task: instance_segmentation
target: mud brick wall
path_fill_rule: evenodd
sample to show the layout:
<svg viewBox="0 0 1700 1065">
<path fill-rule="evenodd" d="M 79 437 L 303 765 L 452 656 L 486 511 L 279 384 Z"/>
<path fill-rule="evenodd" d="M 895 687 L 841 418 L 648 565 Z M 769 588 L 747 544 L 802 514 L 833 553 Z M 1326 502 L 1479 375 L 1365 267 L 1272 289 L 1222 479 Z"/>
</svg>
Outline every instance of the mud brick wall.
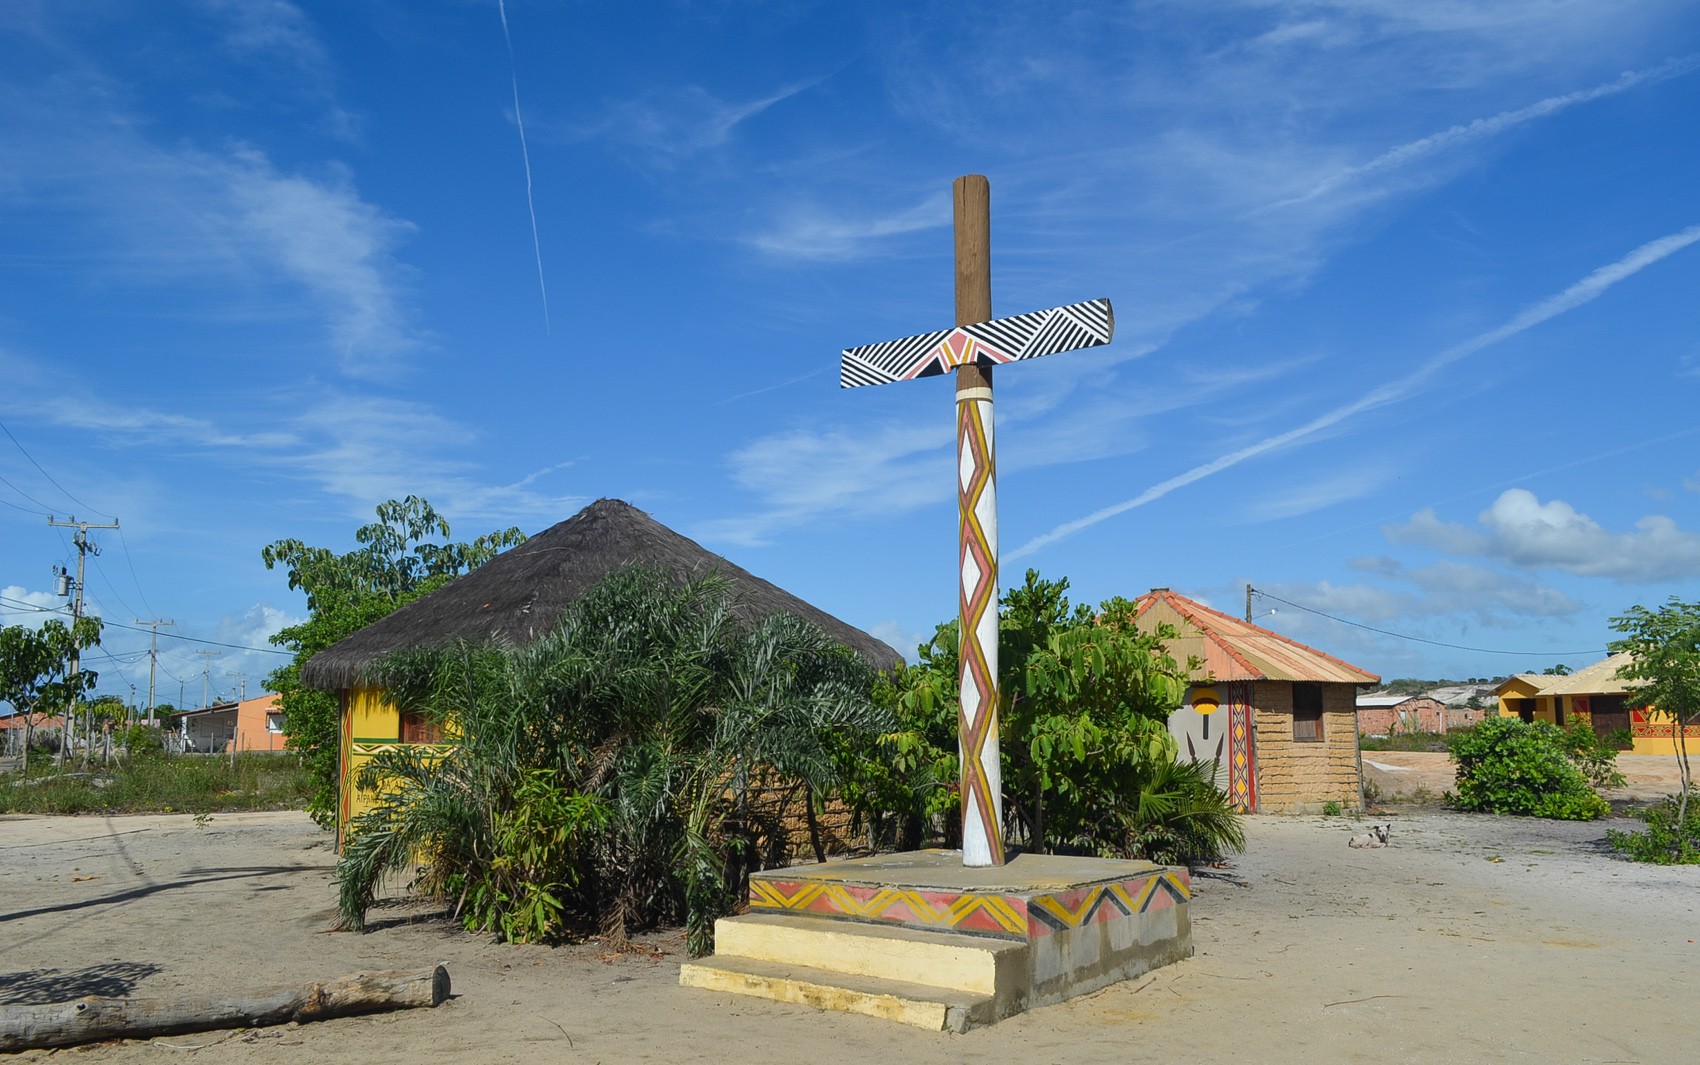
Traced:
<svg viewBox="0 0 1700 1065">
<path fill-rule="evenodd" d="M 1349 684 L 1322 684 L 1323 717 L 1321 742 L 1293 740 L 1293 685 L 1289 682 L 1259 681 L 1254 684 L 1255 730 L 1259 809 L 1260 813 L 1315 812 L 1331 800 L 1346 808 L 1356 808 L 1360 802 L 1359 752 L 1357 738 L 1356 688 Z"/>
</svg>

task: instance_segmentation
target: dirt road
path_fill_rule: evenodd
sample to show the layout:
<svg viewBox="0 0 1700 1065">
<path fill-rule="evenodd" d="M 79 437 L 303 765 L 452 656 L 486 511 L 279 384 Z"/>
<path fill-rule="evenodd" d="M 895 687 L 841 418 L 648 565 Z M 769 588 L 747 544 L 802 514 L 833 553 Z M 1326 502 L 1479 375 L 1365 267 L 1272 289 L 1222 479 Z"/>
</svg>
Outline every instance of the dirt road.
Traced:
<svg viewBox="0 0 1700 1065">
<path fill-rule="evenodd" d="M 114 1043 L 59 1053 L 93 1065 L 186 1060 L 279 1063 L 703 1062 L 776 1065 L 804 1062 L 1179 1062 L 1229 1060 L 1265 1063 L 1514 1061 L 1685 1063 L 1694 1060 L 1692 1027 L 1666 996 L 1700 974 L 1700 870 L 1632 866 L 1602 849 L 1603 827 L 1415 811 L 1393 817 L 1393 847 L 1351 851 L 1344 841 L 1362 826 L 1344 818 L 1250 818 L 1250 853 L 1199 878 L 1192 910 L 1197 956 L 1138 980 L 961 1036 L 922 1032 L 875 1020 L 678 988 L 679 937 L 646 938 L 653 955 L 604 956 L 595 943 L 559 949 L 500 946 L 391 906 L 370 935 L 329 932 L 334 897 L 328 839 L 299 814 L 219 815 L 200 828 L 188 817 L 0 818 L 0 1001 L 37 1002 L 90 993 L 169 997 L 337 976 L 363 968 L 449 967 L 457 996 L 442 1007 L 275 1029 Z M 44 1061 L 57 1055 L 29 1051 L 13 1060 Z"/>
</svg>

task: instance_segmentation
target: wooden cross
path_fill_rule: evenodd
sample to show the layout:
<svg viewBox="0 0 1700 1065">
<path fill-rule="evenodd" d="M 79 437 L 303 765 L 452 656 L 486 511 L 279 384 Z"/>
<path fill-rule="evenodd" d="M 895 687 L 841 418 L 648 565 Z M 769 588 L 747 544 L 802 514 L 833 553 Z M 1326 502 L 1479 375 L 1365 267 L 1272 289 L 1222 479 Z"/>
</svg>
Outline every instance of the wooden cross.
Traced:
<svg viewBox="0 0 1700 1065">
<path fill-rule="evenodd" d="M 840 386 L 849 388 L 956 372 L 960 603 L 960 681 L 959 742 L 964 866 L 1004 865 L 998 720 L 998 548 L 992 406 L 992 366 L 1110 343 L 1115 321 L 1109 300 L 1101 299 L 998 319 L 991 319 L 989 252 L 989 183 L 983 175 L 967 175 L 954 181 L 955 328 L 843 350 Z"/>
</svg>

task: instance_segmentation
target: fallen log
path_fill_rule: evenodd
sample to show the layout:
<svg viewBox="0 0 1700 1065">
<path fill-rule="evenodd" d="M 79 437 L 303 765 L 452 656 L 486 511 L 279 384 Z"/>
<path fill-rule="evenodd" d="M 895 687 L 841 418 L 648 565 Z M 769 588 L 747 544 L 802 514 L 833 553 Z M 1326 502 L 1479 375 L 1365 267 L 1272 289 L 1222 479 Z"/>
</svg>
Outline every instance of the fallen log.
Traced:
<svg viewBox="0 0 1700 1065">
<path fill-rule="evenodd" d="M 88 997 L 65 1003 L 0 1005 L 0 1052 L 66 1046 L 110 1039 L 134 1039 L 228 1028 L 261 1027 L 417 1007 L 435 1007 L 450 996 L 450 979 L 445 966 L 438 964 L 433 970 L 359 972 L 334 980 L 274 988 L 247 995 L 218 996 L 189 1001 Z"/>
</svg>

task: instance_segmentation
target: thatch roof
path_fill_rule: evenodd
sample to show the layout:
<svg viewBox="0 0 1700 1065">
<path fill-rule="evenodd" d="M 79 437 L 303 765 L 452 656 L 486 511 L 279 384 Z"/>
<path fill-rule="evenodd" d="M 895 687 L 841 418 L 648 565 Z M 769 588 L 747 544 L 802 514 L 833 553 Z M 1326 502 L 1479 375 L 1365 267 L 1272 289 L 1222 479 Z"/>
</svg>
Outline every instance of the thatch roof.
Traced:
<svg viewBox="0 0 1700 1065">
<path fill-rule="evenodd" d="M 1290 638 L 1210 608 L 1165 589 L 1155 589 L 1136 600 L 1136 623 L 1142 631 L 1152 631 L 1164 622 L 1178 630 L 1178 638 L 1166 642 L 1168 653 L 1178 662 L 1183 663 L 1195 656 L 1204 662 L 1192 677 L 1196 681 L 1209 677 L 1217 681 L 1260 680 L 1362 684 L 1378 684 L 1381 678 Z"/>
<path fill-rule="evenodd" d="M 738 614 L 751 623 L 780 612 L 798 615 L 854 649 L 876 668 L 888 669 L 901 659 L 895 649 L 713 553 L 624 502 L 604 498 L 522 544 L 316 654 L 302 667 L 302 684 L 329 691 L 362 685 L 368 667 L 395 651 L 446 645 L 458 639 L 524 646 L 546 634 L 560 620 L 569 605 L 609 574 L 632 564 L 664 569 L 682 580 L 714 571 L 730 583 Z"/>
</svg>

